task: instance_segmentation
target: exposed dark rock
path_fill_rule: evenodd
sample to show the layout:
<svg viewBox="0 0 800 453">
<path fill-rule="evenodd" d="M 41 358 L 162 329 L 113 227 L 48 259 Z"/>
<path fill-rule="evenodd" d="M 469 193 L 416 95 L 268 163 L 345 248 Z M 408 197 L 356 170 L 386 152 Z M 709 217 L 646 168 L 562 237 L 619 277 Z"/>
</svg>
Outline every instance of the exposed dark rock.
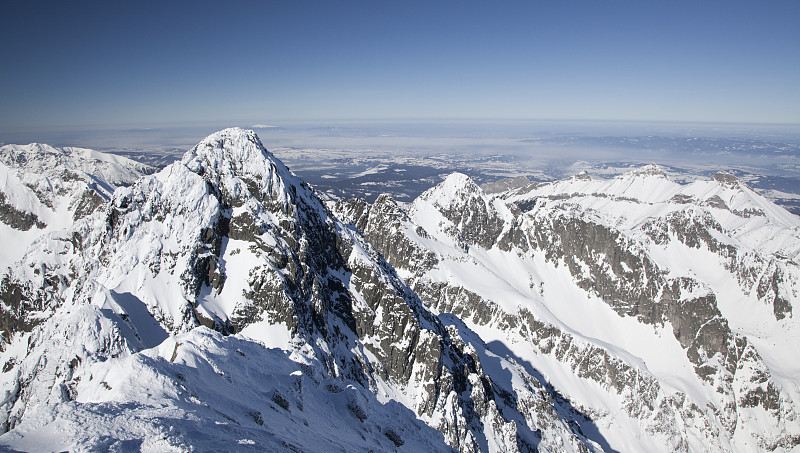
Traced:
<svg viewBox="0 0 800 453">
<path fill-rule="evenodd" d="M 96 211 L 106 200 L 91 188 L 83 191 L 80 198 L 72 209 L 73 209 L 73 220 L 76 221 Z"/>
<path fill-rule="evenodd" d="M 404 224 L 408 219 L 406 212 L 390 197 L 386 195 L 380 195 L 373 205 L 369 205 L 362 199 L 354 199 L 338 203 L 335 209 L 338 214 L 353 224 L 363 235 L 366 240 L 395 268 L 417 269 L 420 273 L 432 268 L 438 261 L 434 253 L 419 246 L 408 238 L 406 234 L 402 229 Z M 419 226 L 414 232 L 420 237 L 427 237 L 427 232 Z"/>
<path fill-rule="evenodd" d="M 7 199 L 5 194 L 0 191 L 0 222 L 1 222 L 15 229 L 23 231 L 27 231 L 34 227 L 41 229 L 45 228 L 45 223 L 40 220 L 35 214 L 16 209 Z"/>
<path fill-rule="evenodd" d="M 403 446 L 405 442 L 402 439 L 399 434 L 394 431 L 393 429 L 389 428 L 384 431 L 384 435 L 397 447 Z"/>
<path fill-rule="evenodd" d="M 740 181 L 736 176 L 727 172 L 722 171 L 714 174 L 711 179 L 725 186 L 730 187 L 735 187 L 742 183 Z"/>
</svg>

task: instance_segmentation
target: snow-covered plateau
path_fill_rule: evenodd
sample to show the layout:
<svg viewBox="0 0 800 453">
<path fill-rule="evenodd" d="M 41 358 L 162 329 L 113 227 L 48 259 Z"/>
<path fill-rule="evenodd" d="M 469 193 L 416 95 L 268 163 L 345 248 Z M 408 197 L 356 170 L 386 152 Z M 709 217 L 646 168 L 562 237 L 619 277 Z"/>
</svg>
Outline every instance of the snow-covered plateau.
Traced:
<svg viewBox="0 0 800 453">
<path fill-rule="evenodd" d="M 596 179 L 585 173 L 552 183 L 529 183 L 523 179 L 495 184 L 489 194 L 465 174 L 455 173 L 407 204 L 382 195 L 371 203 L 359 198 L 329 202 L 266 150 L 254 132 L 233 128 L 212 134 L 161 171 L 125 159 L 83 149 L 9 145 L 0 148 L 0 228 L 5 248 L 0 256 L 0 449 L 14 451 L 378 451 L 703 452 L 800 451 L 800 363 L 795 358 L 799 342 L 800 218 L 777 206 L 727 172 L 678 184 L 654 164 L 612 178 Z"/>
</svg>

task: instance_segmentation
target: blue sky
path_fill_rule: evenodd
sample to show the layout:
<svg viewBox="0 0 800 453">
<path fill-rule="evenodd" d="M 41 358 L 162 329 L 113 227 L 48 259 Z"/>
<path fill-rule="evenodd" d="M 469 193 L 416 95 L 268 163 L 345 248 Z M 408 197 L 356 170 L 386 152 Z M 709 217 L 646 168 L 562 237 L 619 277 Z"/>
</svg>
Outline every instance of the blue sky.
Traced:
<svg viewBox="0 0 800 453">
<path fill-rule="evenodd" d="M 0 128 L 29 128 L 63 126 L 154 125 L 169 123 L 277 123 L 294 120 L 401 119 L 566 119 L 800 123 L 800 3 L 796 1 L 616 1 L 481 2 L 459 1 L 349 2 L 275 1 L 253 2 L 33 2 L 0 0 Z"/>
</svg>

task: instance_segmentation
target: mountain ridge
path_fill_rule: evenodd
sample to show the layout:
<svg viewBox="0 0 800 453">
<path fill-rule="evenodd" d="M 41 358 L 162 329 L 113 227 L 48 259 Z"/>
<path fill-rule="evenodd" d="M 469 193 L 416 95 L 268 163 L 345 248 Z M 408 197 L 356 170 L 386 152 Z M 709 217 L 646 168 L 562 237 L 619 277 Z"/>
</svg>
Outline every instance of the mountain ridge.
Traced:
<svg viewBox="0 0 800 453">
<path fill-rule="evenodd" d="M 790 351 L 798 336 L 790 311 L 795 299 L 796 263 L 768 242 L 752 241 L 753 231 L 777 231 L 782 241 L 797 245 L 796 221 L 775 207 L 756 216 L 712 204 L 686 208 L 687 200 L 673 201 L 674 194 L 688 188 L 669 182 L 654 166 L 598 183 L 587 177 L 510 189 L 493 197 L 511 201 L 525 215 L 513 222 L 489 228 L 517 240 L 494 242 L 463 241 L 458 229 L 450 228 L 453 211 L 419 208 L 420 197 L 405 209 L 384 197 L 374 207 L 382 212 L 390 205 L 397 211 L 388 218 L 406 219 L 395 225 L 364 222 L 370 207 L 347 202 L 337 205 L 342 217 L 350 218 L 401 272 L 430 308 L 456 314 L 485 338 L 498 337 L 537 368 L 575 400 L 593 401 L 608 389 L 581 395 L 570 379 L 555 377 L 573 373 L 616 390 L 611 395 L 624 390 L 630 380 L 647 382 L 651 391 L 626 397 L 625 410 L 640 421 L 627 428 L 632 432 L 665 433 L 664 444 L 677 451 L 707 447 L 689 444 L 694 435 L 720 450 L 762 448 L 771 451 L 777 445 L 795 446 L 797 384 L 786 380 L 797 372 L 774 373 L 776 360 L 765 363 L 748 338 L 754 338 L 760 350 L 771 351 L 762 337 L 772 328 L 783 352 Z M 767 432 L 754 431 L 754 443 L 739 434 L 739 447 L 732 445 L 740 417 L 757 426 L 748 407 L 757 407 L 774 415 L 777 425 L 769 430 L 778 440 L 766 440 Z M 668 189 L 647 201 L 623 195 L 630 186 L 619 182 L 655 177 L 668 183 Z M 417 247 L 435 251 L 423 267 L 410 265 L 385 244 L 403 243 L 408 251 Z M 623 322 L 625 331 L 639 331 L 635 341 L 648 345 L 651 352 L 625 340 L 597 341 Z M 665 419 L 707 418 L 716 431 L 663 424 Z M 741 324 L 748 313 L 739 307 L 743 301 L 760 310 L 743 331 Z M 576 314 L 588 310 L 607 327 L 599 330 Z M 687 274 L 680 270 L 688 267 L 669 255 L 697 254 Z M 569 365 L 572 357 L 592 358 L 594 370 Z M 545 356 L 527 354 L 516 345 L 528 345 L 562 364 L 549 364 Z M 677 340 L 672 347 L 647 340 L 653 328 L 658 337 Z M 735 190 L 760 207 L 762 201 L 737 183 Z M 707 401 L 716 401 L 725 410 L 703 414 Z M 677 383 L 695 381 L 679 393 L 663 390 Z M 643 356 L 648 365 L 619 352 L 627 350 Z M 597 190 L 598 184 L 624 189 L 620 192 Z M 718 182 L 714 180 L 688 186 L 689 191 Z M 706 285 L 730 274 L 731 283 Z M 575 345 L 575 335 L 588 341 L 588 348 Z M 482 221 L 485 229 L 497 221 L 486 215 Z M 430 238 L 448 237 L 437 246 L 429 244 Z M 721 310 L 736 321 L 733 332 Z M 600 317 L 598 302 L 612 309 Z M 600 420 L 608 416 L 581 405 Z M 707 383 L 720 391 L 697 391 Z M 659 374 L 649 369 L 661 362 Z M 712 271 L 700 272 L 716 260 Z M 395 238 L 379 237 L 390 230 Z M 524 325 L 537 327 L 517 333 Z M 758 332 L 754 332 L 754 319 L 759 319 Z M 583 299 L 588 303 L 565 304 Z M 684 369 L 672 377 L 672 369 Z M 492 201 L 484 195 L 484 206 Z M 659 234 L 652 228 L 662 224 Z M 594 330 L 598 336 L 584 336 Z"/>
<path fill-rule="evenodd" d="M 800 222 L 727 176 L 685 185 L 672 182 L 654 165 L 603 182 L 586 176 L 488 194 L 466 175 L 453 174 L 406 206 L 382 195 L 372 205 L 357 199 L 326 205 L 310 187 L 268 152 L 254 132 L 232 127 L 208 136 L 171 166 L 119 189 L 69 226 L 40 236 L 0 280 L 2 330 L 0 388 L 1 446 L 26 451 L 54 448 L 177 451 L 214 448 L 324 451 L 332 444 L 359 450 L 558 451 L 791 451 L 800 448 L 798 369 L 790 359 L 800 331 L 794 316 L 800 270 L 795 260 Z"/>
<path fill-rule="evenodd" d="M 186 411 L 179 392 L 158 390 L 154 401 L 141 401 L 134 394 L 114 392 L 116 381 L 92 379 L 95 374 L 108 374 L 149 356 L 158 362 L 157 380 L 173 390 L 181 378 L 173 371 L 181 365 L 180 345 L 205 334 L 203 325 L 247 341 L 282 347 L 301 368 L 308 365 L 315 382 L 329 381 L 318 401 L 321 409 L 348 385 L 356 388 L 346 410 L 356 418 L 347 422 L 343 432 L 363 437 L 377 429 L 382 433 L 372 445 L 376 449 L 413 448 L 425 429 L 416 419 L 441 432 L 443 444 L 462 451 L 547 449 L 602 450 L 570 423 L 578 414 L 560 415 L 537 379 L 501 356 L 494 359 L 505 372 L 488 377 L 481 364 L 482 344 L 463 341 L 457 326 L 447 325 L 430 312 L 356 230 L 338 221 L 308 187 L 269 154 L 253 133 L 230 128 L 210 136 L 188 152 L 181 161 L 116 192 L 102 210 L 76 223 L 72 228 L 35 243 L 22 262 L 12 266 L 2 284 L 3 300 L 23 322 L 23 328 L 6 325 L 9 342 L 3 352 L 5 397 L 1 403 L 9 432 L 0 441 L 21 448 L 33 434 L 32 424 L 58 425 L 81 445 L 99 445 L 89 435 L 79 435 L 81 420 L 65 421 L 63 408 L 75 406 L 83 413 L 114 407 L 138 421 L 152 412 L 151 404 L 160 404 L 174 412 Z M 259 396 L 256 382 L 241 381 L 245 392 L 256 392 L 252 402 L 222 403 L 206 416 L 220 423 L 243 425 L 248 417 L 268 436 L 278 435 L 263 420 L 267 410 L 313 410 L 297 395 L 281 389 L 266 400 Z M 144 445 L 167 445 L 180 451 L 203 443 L 185 433 L 166 436 L 166 444 L 123 425 L 108 424 L 101 437 L 118 446 L 132 440 Z M 409 410 L 390 426 L 377 426 L 368 420 L 380 419 L 393 400 Z M 62 338 L 82 338 L 75 325 L 89 326 L 96 338 L 77 350 Z M 202 379 L 235 378 L 230 369 L 218 364 L 201 373 Z M 328 428 L 312 425 L 299 431 L 324 437 Z M 175 340 L 171 354 L 161 346 Z M 178 424 L 179 428 L 192 431 L 191 424 Z M 374 416 L 365 411 L 367 407 L 380 412 Z"/>
<path fill-rule="evenodd" d="M 131 184 L 139 177 L 154 172 L 153 168 L 122 157 L 105 154 L 82 148 L 55 148 L 48 145 L 33 143 L 28 145 L 5 145 L 0 147 L 0 230 L 6 240 L 6 246 L 0 252 L 0 267 L 5 267 L 21 257 L 25 250 L 40 234 L 65 228 L 93 211 L 110 198 L 115 188 Z"/>
</svg>

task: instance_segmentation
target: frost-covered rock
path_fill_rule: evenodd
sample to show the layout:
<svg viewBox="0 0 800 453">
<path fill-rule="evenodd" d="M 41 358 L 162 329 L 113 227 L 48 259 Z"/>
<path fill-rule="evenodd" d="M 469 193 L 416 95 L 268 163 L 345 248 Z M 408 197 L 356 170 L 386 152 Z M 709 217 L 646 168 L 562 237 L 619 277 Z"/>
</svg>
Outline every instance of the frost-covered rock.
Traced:
<svg viewBox="0 0 800 453">
<path fill-rule="evenodd" d="M 800 444 L 798 368 L 791 363 L 800 327 L 793 316 L 797 303 L 797 283 L 800 273 L 795 261 L 800 247 L 800 219 L 769 202 L 732 176 L 723 174 L 684 186 L 671 181 L 657 165 L 650 165 L 609 180 L 594 179 L 586 173 L 555 183 L 518 185 L 508 191 L 489 196 L 463 175 L 453 175 L 405 208 L 384 197 L 371 206 L 352 201 L 338 203 L 336 210 L 364 233 L 433 312 L 453 314 L 484 339 L 492 353 L 513 357 L 540 373 L 555 401 L 564 394 L 571 407 L 592 419 L 597 441 L 617 450 L 678 451 L 790 451 Z M 407 249 L 424 258 L 409 262 Z M 373 215 L 390 207 L 391 215 Z"/>
<path fill-rule="evenodd" d="M 798 365 L 794 357 L 800 327 L 796 321 L 800 221 L 726 173 L 686 185 L 676 184 L 655 164 L 606 181 L 584 174 L 548 184 L 510 182 L 505 191 L 489 195 L 463 174 L 454 174 L 407 206 L 381 195 L 372 205 L 360 200 L 341 201 L 330 211 L 313 190 L 266 150 L 253 132 L 234 128 L 212 134 L 163 171 L 128 181 L 121 175 L 147 171 L 111 165 L 80 166 L 74 154 L 59 168 L 60 157 L 14 149 L 3 155 L 5 189 L 0 219 L 16 231 L 37 231 L 38 237 L 0 279 L 2 347 L 0 354 L 0 445 L 15 450 L 119 450 L 174 451 L 211 450 L 370 451 L 791 451 L 800 448 Z M 99 202 L 42 234 L 44 187 L 83 183 L 94 174 Z M 47 180 L 32 178 L 9 164 L 11 156 Z M 79 177 L 58 173 L 63 166 Z"/>
<path fill-rule="evenodd" d="M 0 402 L 7 431 L 0 443 L 16 449 L 38 449 L 49 441 L 58 448 L 237 449 L 329 450 L 316 441 L 333 435 L 336 444 L 368 449 L 491 451 L 601 451 L 603 447 L 581 433 L 582 414 L 555 404 L 536 375 L 509 357 L 489 353 L 484 342 L 459 321 L 434 315 L 356 228 L 337 220 L 311 189 L 268 152 L 252 131 L 226 129 L 204 139 L 178 162 L 115 191 L 109 203 L 71 227 L 37 241 L 0 284 L 4 307 L 3 398 Z M 198 428 L 199 420 L 213 420 L 216 426 L 205 433 Z M 489 207 L 483 215 L 496 216 L 496 208 Z M 341 432 L 330 434 L 343 421 Z"/>
<path fill-rule="evenodd" d="M 83 148 L 56 148 L 41 144 L 7 145 L 0 147 L 0 232 L 5 243 L 0 252 L 0 271 L 22 256 L 27 247 L 40 235 L 67 227 L 77 220 L 90 214 L 110 198 L 116 187 L 129 185 L 143 175 L 153 173 L 155 169 L 119 156 L 110 155 Z"/>
</svg>

